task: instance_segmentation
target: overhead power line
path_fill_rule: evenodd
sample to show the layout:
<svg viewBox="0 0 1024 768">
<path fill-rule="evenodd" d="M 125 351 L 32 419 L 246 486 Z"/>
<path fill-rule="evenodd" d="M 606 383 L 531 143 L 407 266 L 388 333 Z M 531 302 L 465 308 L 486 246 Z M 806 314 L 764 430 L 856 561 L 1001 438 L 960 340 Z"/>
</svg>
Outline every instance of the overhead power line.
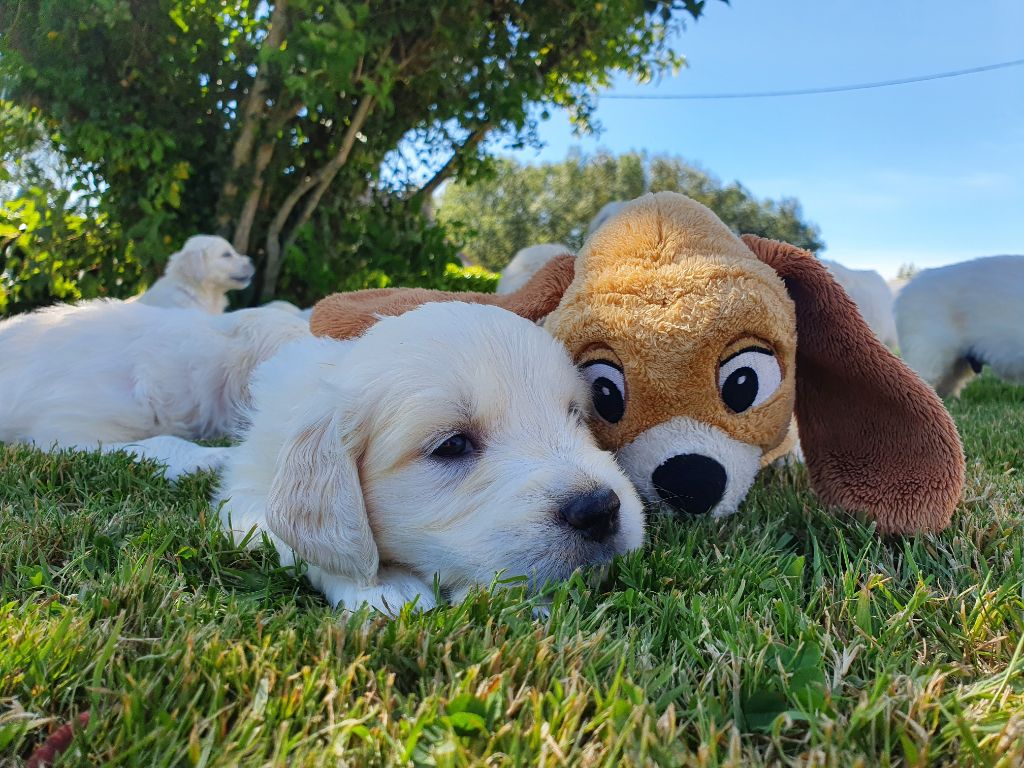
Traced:
<svg viewBox="0 0 1024 768">
<path fill-rule="evenodd" d="M 1024 65 L 1024 59 L 1008 61 L 970 68 L 906 78 L 883 81 L 802 89 L 755 92 L 736 92 L 692 94 L 602 94 L 599 99 L 630 100 L 717 100 L 798 96 L 872 89 L 956 77 Z"/>
</svg>

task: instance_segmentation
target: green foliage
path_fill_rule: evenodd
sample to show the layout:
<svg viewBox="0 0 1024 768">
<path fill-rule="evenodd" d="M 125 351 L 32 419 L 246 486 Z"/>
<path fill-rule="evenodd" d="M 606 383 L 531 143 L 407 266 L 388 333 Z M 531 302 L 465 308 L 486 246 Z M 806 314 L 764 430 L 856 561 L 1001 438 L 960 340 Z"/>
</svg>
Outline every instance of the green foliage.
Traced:
<svg viewBox="0 0 1024 768">
<path fill-rule="evenodd" d="M 116 454 L 66 452 L 48 455 L 20 446 L 0 447 L 0 757 L 17 765 L 59 724 L 90 708 L 93 718 L 58 764 L 99 765 L 608 766 L 1016 766 L 1024 763 L 1024 475 L 1024 391 L 984 375 L 949 405 L 964 438 L 968 483 L 950 528 L 940 534 L 882 538 L 870 526 L 821 506 L 802 467 L 764 471 L 738 514 L 723 520 L 684 521 L 652 513 L 645 550 L 619 559 L 606 572 L 578 575 L 551 591 L 545 619 L 519 587 L 474 591 L 464 603 L 389 620 L 365 610 L 337 613 L 293 571 L 281 567 L 270 545 L 240 548 L 219 533 L 219 518 L 208 506 L 213 477 L 192 477 L 172 486 L 156 466 Z"/>
<path fill-rule="evenodd" d="M 459 292 L 468 291 L 486 293 L 494 293 L 501 275 L 479 266 L 471 266 L 465 267 L 454 264 L 447 264 L 443 278 L 436 287 L 443 290 Z"/>
<path fill-rule="evenodd" d="M 603 152 L 588 158 L 574 151 L 564 162 L 532 166 L 505 159 L 496 162 L 491 176 L 448 185 L 438 207 L 438 219 L 444 223 L 463 222 L 473 230 L 464 249 L 470 258 L 492 270 L 501 270 L 519 249 L 536 243 L 561 242 L 576 250 L 583 244 L 589 223 L 606 203 L 616 200 L 629 200 L 649 191 L 677 191 L 705 204 L 738 234 L 749 233 L 786 241 L 815 252 L 823 247 L 817 226 L 803 221 L 799 202 L 789 198 L 777 201 L 755 199 L 739 182 L 727 184 L 677 158 L 629 153 L 617 157 Z"/>
<path fill-rule="evenodd" d="M 302 274 L 310 274 L 324 290 L 388 279 L 427 279 L 419 259 L 392 273 L 396 254 L 353 250 L 351 218 L 364 215 L 372 220 L 357 229 L 359 242 L 410 241 L 408 230 L 417 217 L 402 205 L 387 206 L 391 217 L 410 216 L 387 234 L 366 204 L 385 188 L 399 201 L 418 195 L 412 172 L 387 167 L 402 146 L 414 145 L 437 182 L 451 174 L 470 177 L 486 166 L 483 136 L 495 132 L 516 143 L 535 142 L 538 115 L 563 107 L 582 130 L 589 129 L 597 90 L 617 72 L 645 80 L 682 63 L 668 42 L 686 18 L 697 18 L 705 3 L 692 0 L 626 0 L 609 4 L 579 0 L 518 0 L 497 5 L 486 0 L 446 0 L 425 4 L 396 4 L 390 0 L 222 3 L 203 0 L 16 0 L 0 4 L 0 90 L 20 109 L 32 112 L 49 151 L 65 163 L 73 198 L 103 220 L 115 252 L 133 252 L 143 282 L 153 279 L 171 249 L 192 234 L 216 230 L 257 260 L 260 301 L 275 295 L 280 274 L 286 274 L 285 296 L 311 295 L 313 288 L 295 284 Z M 0 120 L 0 144 L 6 152 L 19 132 Z M 41 241 L 38 256 L 56 252 L 55 244 Z M 433 260 L 441 265 L 429 279 L 439 279 L 445 262 L 434 250 Z M 314 220 L 320 207 L 340 215 Z M 336 266 L 329 276 L 322 261 Z"/>
<path fill-rule="evenodd" d="M 920 270 L 914 263 L 905 263 L 900 265 L 897 272 L 896 279 L 908 280 L 914 277 Z"/>
<path fill-rule="evenodd" d="M 395 286 L 411 286 L 459 290 L 448 285 L 465 286 L 464 290 L 474 289 L 466 279 L 454 279 L 449 271 L 458 261 L 458 228 L 443 227 L 428 220 L 420 211 L 418 201 L 403 202 L 382 197 L 363 208 L 347 211 L 322 208 L 299 234 L 294 246 L 288 251 L 279 285 L 279 296 L 302 306 L 309 306 L 331 292 Z M 333 247 L 322 251 L 318 240 L 336 237 Z"/>
<path fill-rule="evenodd" d="M 118 253 L 103 219 L 88 219 L 70 210 L 67 192 L 47 196 L 38 188 L 27 189 L 22 197 L 0 205 L 0 316 L 28 310 L 58 301 L 74 301 L 86 297 L 129 295 L 139 278 L 139 265 L 130 252 Z"/>
</svg>

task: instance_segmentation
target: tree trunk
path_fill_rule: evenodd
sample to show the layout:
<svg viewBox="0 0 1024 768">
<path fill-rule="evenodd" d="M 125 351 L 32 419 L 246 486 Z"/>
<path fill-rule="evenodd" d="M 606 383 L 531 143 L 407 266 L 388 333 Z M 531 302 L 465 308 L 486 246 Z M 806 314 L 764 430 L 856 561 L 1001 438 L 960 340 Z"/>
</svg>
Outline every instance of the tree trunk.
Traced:
<svg viewBox="0 0 1024 768">
<path fill-rule="evenodd" d="M 239 135 L 232 150 L 231 167 L 223 185 L 217 206 L 218 210 L 217 224 L 219 233 L 226 237 L 230 231 L 237 197 L 239 191 L 238 180 L 244 166 L 251 162 L 262 114 L 267 110 L 266 99 L 268 77 L 265 68 L 260 68 L 257 72 L 242 111 Z M 265 48 L 279 48 L 284 40 L 287 29 L 288 0 L 275 0 L 267 36 L 261 45 Z M 240 243 L 237 230 L 233 239 L 236 250 L 244 252 L 248 249 L 248 236 Z"/>
<path fill-rule="evenodd" d="M 267 142 L 258 149 L 254 165 L 252 182 L 238 219 L 232 239 L 232 243 L 236 251 L 243 254 L 248 252 L 251 233 L 265 181 L 263 175 L 273 156 L 275 146 L 274 142 Z"/>
<path fill-rule="evenodd" d="M 280 270 L 283 251 L 281 233 L 295 207 L 310 191 L 315 192 L 292 226 L 293 233 L 309 219 L 327 188 L 338 172 L 346 163 L 358 133 L 368 117 L 374 102 L 373 96 L 366 95 L 360 102 L 343 137 L 338 151 L 330 161 L 313 174 L 305 177 L 288 195 L 269 226 L 266 241 L 266 259 L 260 300 L 264 302 L 273 298 Z M 294 237 L 290 236 L 288 243 L 293 242 Z"/>
</svg>

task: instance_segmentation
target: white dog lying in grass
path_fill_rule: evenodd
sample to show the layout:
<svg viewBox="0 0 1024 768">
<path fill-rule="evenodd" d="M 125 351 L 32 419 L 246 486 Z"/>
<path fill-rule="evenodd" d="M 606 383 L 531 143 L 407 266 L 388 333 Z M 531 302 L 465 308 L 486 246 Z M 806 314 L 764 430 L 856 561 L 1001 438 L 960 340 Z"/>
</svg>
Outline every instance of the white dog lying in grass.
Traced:
<svg viewBox="0 0 1024 768">
<path fill-rule="evenodd" d="M 187 240 L 181 250 L 171 255 L 163 275 L 144 293 L 133 300 L 154 306 L 173 308 L 193 308 L 216 314 L 224 312 L 228 304 L 226 293 L 231 290 L 244 289 L 249 285 L 255 270 L 249 257 L 238 253 L 228 241 L 220 237 L 207 235 L 196 235 Z"/>
<path fill-rule="evenodd" d="M 957 395 L 966 383 L 987 364 L 998 377 L 1024 385 L 1024 256 L 1005 255 L 988 257 L 922 271 L 903 287 L 896 299 L 895 310 L 901 357 L 943 397 Z"/>
<path fill-rule="evenodd" d="M 249 378 L 256 365 L 272 356 L 285 342 L 309 334 L 307 323 L 280 311 L 255 309 L 214 316 L 196 310 L 164 309 L 133 302 L 98 300 L 75 305 L 58 305 L 2 321 L 0 331 L 0 442 L 32 442 L 41 448 L 60 447 L 95 448 L 99 442 L 107 447 L 164 434 L 192 439 L 221 438 L 232 431 L 247 397 Z"/>
<path fill-rule="evenodd" d="M 590 396 L 562 346 L 541 329 L 502 308 L 460 303 L 434 303 L 379 322 L 358 339 L 345 342 L 313 337 L 289 345 L 254 373 L 250 424 L 240 445 L 230 449 L 217 501 L 225 527 L 240 541 L 254 528 L 267 533 L 287 565 L 297 556 L 308 562 L 308 578 L 333 604 L 354 608 L 365 602 L 388 613 L 415 599 L 420 609 L 434 606 L 434 574 L 447 595 L 458 600 L 475 584 L 489 584 L 497 573 L 527 577 L 532 585 L 566 578 L 578 567 L 603 562 L 643 544 L 643 519 L 640 499 L 610 454 L 598 449 L 582 418 Z"/>
</svg>

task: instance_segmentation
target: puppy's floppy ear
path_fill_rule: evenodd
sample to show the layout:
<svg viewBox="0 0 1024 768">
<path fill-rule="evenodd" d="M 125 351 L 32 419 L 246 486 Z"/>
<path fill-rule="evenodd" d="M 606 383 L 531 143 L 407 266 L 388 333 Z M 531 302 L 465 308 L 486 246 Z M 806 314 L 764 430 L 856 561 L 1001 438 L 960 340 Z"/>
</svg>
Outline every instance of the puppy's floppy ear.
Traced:
<svg viewBox="0 0 1024 768">
<path fill-rule="evenodd" d="M 178 276 L 186 282 L 195 285 L 202 283 L 206 274 L 206 253 L 205 249 L 186 243 L 186 247 L 170 256 L 165 274 Z"/>
<path fill-rule="evenodd" d="M 962 445 L 954 423 L 935 392 L 877 339 L 844 291 L 812 254 L 787 244 L 747 235 L 741 239 L 757 256 L 779 274 L 795 304 L 797 321 L 796 412 L 801 442 L 813 486 L 824 502 L 868 514 L 884 533 L 905 533 L 946 528 L 961 494 L 965 471 Z"/>
<path fill-rule="evenodd" d="M 338 412 L 311 416 L 301 421 L 296 431 L 283 447 L 278 458 L 278 469 L 272 482 L 267 508 L 267 526 L 304 559 L 330 573 L 351 578 L 361 584 L 375 583 L 379 565 L 379 555 L 367 515 L 355 455 L 356 448 L 351 430 L 343 427 Z"/>
<path fill-rule="evenodd" d="M 358 337 L 381 317 L 401 315 L 423 304 L 433 302 L 455 301 L 500 306 L 532 321 L 538 321 L 554 310 L 573 278 L 574 257 L 566 253 L 551 259 L 519 290 L 506 295 L 472 292 L 448 292 L 415 288 L 376 289 L 334 294 L 317 303 L 310 318 L 310 328 L 313 335 L 344 339 Z"/>
</svg>

